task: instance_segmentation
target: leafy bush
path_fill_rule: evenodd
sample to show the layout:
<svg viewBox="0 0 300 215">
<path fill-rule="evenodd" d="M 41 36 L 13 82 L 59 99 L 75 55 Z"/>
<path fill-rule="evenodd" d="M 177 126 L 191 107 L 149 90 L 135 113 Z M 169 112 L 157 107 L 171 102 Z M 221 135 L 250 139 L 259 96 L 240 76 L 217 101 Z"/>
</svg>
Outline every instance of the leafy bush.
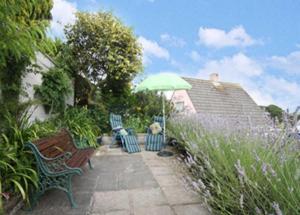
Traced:
<svg viewBox="0 0 300 215">
<path fill-rule="evenodd" d="M 9 115 L 6 116 L 6 122 L 8 123 L 2 132 L 0 139 L 0 158 L 1 156 L 0 165 L 0 213 L 2 209 L 2 204 L 1 204 L 3 197 L 9 198 L 8 197 L 17 193 L 21 195 L 24 200 L 28 200 L 28 191 L 30 186 L 33 185 L 37 186 L 37 175 L 35 171 L 32 167 L 32 159 L 31 155 L 27 153 L 24 149 L 24 144 L 28 141 L 37 137 L 34 131 L 31 127 L 28 120 L 29 116 L 25 113 L 21 119 L 17 119 L 13 116 Z"/>
<path fill-rule="evenodd" d="M 53 135 L 58 132 L 59 128 L 58 127 L 55 123 L 56 120 L 49 119 L 51 120 L 42 121 L 44 122 L 38 121 L 34 122 L 31 126 L 32 132 L 34 135 L 33 139 L 30 140 L 33 140 L 38 139 L 43 137 L 47 137 Z"/>
<path fill-rule="evenodd" d="M 56 113 L 60 113 L 61 112 L 65 109 L 66 99 L 69 94 L 70 94 L 71 90 L 71 82 L 68 76 L 64 71 L 64 70 L 57 68 L 53 68 L 48 71 L 49 72 L 44 73 L 42 78 L 43 82 L 40 86 L 35 86 L 35 91 L 38 96 L 39 96 L 41 101 L 45 107 L 46 111 L 52 113 L 52 112 Z"/>
<path fill-rule="evenodd" d="M 146 131 L 146 129 L 151 123 L 152 122 L 150 117 L 146 118 L 143 118 L 143 119 L 139 117 L 130 116 L 126 119 L 124 127 L 127 128 L 133 128 L 134 131 L 138 133 L 145 133 Z"/>
<path fill-rule="evenodd" d="M 95 125 L 99 128 L 102 133 L 107 132 L 111 131 L 110 130 L 109 118 L 109 114 L 106 108 L 103 104 L 97 103 L 99 104 L 89 105 L 88 108 L 89 113 L 90 117 L 94 120 Z"/>
<path fill-rule="evenodd" d="M 300 210 L 300 171 L 299 148 L 297 150 L 297 143 L 289 139 L 286 131 L 266 128 L 267 129 L 254 129 L 248 130 L 240 129 L 236 124 L 228 125 L 225 121 L 223 129 L 220 125 L 220 120 L 215 121 L 209 117 L 205 120 L 197 116 L 174 118 L 168 127 L 170 136 L 175 137 L 186 152 L 185 164 L 189 167 L 191 174 L 190 182 L 194 187 L 204 198 L 215 214 L 299 214 Z"/>
<path fill-rule="evenodd" d="M 142 92 L 134 93 L 132 94 L 133 100 L 129 109 L 129 114 L 132 115 L 137 116 L 141 118 L 146 118 L 150 119 L 155 115 L 162 115 L 162 99 L 166 100 L 165 101 L 165 111 L 167 118 L 173 111 L 173 107 L 171 103 L 164 97 L 164 98 L 156 92 L 150 91 L 146 92 Z"/>
<path fill-rule="evenodd" d="M 80 140 L 86 139 L 89 145 L 92 146 L 96 146 L 96 138 L 100 131 L 99 132 L 99 127 L 97 126 L 95 121 L 90 114 L 89 110 L 85 107 L 81 108 L 75 107 L 69 107 L 59 118 L 53 119 L 59 128 L 68 128 L 74 136 L 76 138 L 82 139 Z"/>
</svg>

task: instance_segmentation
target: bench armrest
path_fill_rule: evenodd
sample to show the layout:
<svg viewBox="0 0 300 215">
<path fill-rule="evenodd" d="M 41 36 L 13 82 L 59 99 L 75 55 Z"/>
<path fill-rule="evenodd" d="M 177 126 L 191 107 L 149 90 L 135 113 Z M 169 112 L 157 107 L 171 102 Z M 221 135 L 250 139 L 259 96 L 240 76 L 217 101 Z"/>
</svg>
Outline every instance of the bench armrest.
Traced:
<svg viewBox="0 0 300 215">
<path fill-rule="evenodd" d="M 72 153 L 70 152 L 66 152 L 53 158 L 43 157 L 44 160 L 49 161 L 59 161 L 57 160 L 64 162 L 72 157 Z"/>
</svg>

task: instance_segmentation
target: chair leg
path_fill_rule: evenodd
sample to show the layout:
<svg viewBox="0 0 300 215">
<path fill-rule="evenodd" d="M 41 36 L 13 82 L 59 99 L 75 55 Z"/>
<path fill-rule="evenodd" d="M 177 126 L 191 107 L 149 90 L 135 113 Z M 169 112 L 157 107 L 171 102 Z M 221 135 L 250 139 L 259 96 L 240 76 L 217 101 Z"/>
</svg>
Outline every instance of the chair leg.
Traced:
<svg viewBox="0 0 300 215">
<path fill-rule="evenodd" d="M 90 159 L 88 159 L 88 164 L 90 169 L 93 169 L 93 166 Z"/>
<path fill-rule="evenodd" d="M 109 144 L 109 148 L 112 148 L 117 142 L 117 134 L 112 134 L 112 141 L 110 145 Z"/>
<path fill-rule="evenodd" d="M 113 148 L 111 147 L 113 146 L 115 142 L 115 138 L 113 134 L 112 137 L 112 141 L 110 145 L 109 144 L 109 148 Z"/>
</svg>

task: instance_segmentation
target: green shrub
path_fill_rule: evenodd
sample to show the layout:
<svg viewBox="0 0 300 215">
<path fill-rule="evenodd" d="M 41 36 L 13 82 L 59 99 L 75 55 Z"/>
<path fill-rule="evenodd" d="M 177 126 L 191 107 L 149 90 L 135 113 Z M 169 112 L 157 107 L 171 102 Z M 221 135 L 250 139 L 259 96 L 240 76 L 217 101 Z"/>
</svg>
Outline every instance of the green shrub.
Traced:
<svg viewBox="0 0 300 215">
<path fill-rule="evenodd" d="M 108 132 L 110 131 L 109 116 L 109 114 L 106 108 L 103 104 L 98 103 L 98 104 L 89 105 L 88 108 L 89 113 L 90 117 L 94 120 L 95 125 L 100 129 L 101 133 Z"/>
<path fill-rule="evenodd" d="M 150 117 L 146 118 L 143 119 L 139 117 L 130 116 L 125 120 L 125 124 L 124 127 L 127 128 L 133 128 L 135 132 L 140 133 L 145 133 L 147 128 L 151 123 L 152 122 Z"/>
<path fill-rule="evenodd" d="M 95 121 L 90 114 L 89 110 L 85 107 L 80 108 L 76 107 L 70 107 L 66 109 L 66 110 L 63 114 L 63 115 L 55 119 L 53 119 L 59 128 L 68 128 L 70 132 L 74 135 L 75 138 L 84 139 L 86 139 L 90 147 L 91 146 L 96 146 L 96 139 L 100 132 L 98 127 Z"/>
<path fill-rule="evenodd" d="M 2 208 L 2 204 L 1 203 L 5 193 L 9 196 L 16 195 L 20 194 L 24 200 L 28 200 L 28 193 L 29 187 L 33 185 L 37 187 L 37 175 L 36 171 L 32 167 L 32 157 L 24 148 L 24 144 L 28 141 L 36 137 L 35 133 L 31 127 L 28 120 L 29 116 L 25 113 L 20 119 L 16 119 L 16 118 L 10 115 L 6 115 L 6 121 L 7 123 L 1 134 L 0 139 L 0 205 L 0 213 Z"/>
<path fill-rule="evenodd" d="M 132 101 L 128 111 L 130 115 L 136 116 L 142 119 L 144 118 L 148 119 L 153 117 L 155 115 L 162 115 L 162 99 L 161 95 L 160 95 L 156 92 L 150 91 L 146 91 L 148 92 L 143 92 L 133 93 L 132 96 Z M 173 107 L 172 105 L 166 98 L 162 98 L 164 99 L 165 99 L 165 113 L 168 118 L 173 111 Z"/>
<path fill-rule="evenodd" d="M 232 127 L 232 132 L 227 132 L 226 129 L 208 129 L 204 123 L 198 121 L 197 117 L 192 117 L 188 118 L 182 118 L 171 121 L 168 132 L 170 136 L 175 137 L 186 150 L 186 156 L 185 161 L 191 172 L 190 182 L 194 187 L 204 198 L 215 214 L 299 214 L 300 210 L 300 170 L 299 149 L 296 151 L 296 143 L 286 137 L 284 132 L 275 134 L 266 130 L 260 134 L 256 131 L 252 133 L 250 132 L 244 132 L 237 126 Z"/>
<path fill-rule="evenodd" d="M 31 126 L 32 132 L 34 133 L 34 137 L 30 140 L 35 140 L 40 138 L 47 137 L 53 135 L 58 132 L 59 128 L 58 127 L 55 123 L 56 120 L 50 120 L 52 119 L 44 121 L 43 122 L 39 121 L 34 122 Z"/>
</svg>

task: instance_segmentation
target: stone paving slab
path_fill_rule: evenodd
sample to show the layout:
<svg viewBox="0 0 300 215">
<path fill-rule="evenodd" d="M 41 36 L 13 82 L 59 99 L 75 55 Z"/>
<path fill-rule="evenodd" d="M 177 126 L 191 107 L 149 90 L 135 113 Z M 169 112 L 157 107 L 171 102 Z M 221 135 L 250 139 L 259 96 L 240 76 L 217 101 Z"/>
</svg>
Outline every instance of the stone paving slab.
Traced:
<svg viewBox="0 0 300 215">
<path fill-rule="evenodd" d="M 158 215 L 184 215 L 186 214 L 191 215 L 195 214 L 200 215 L 208 214 L 207 210 L 202 206 L 199 196 L 190 191 L 186 190 L 172 166 L 172 158 L 164 158 L 158 157 L 156 152 L 150 152 L 142 150 L 142 153 L 128 154 L 119 148 L 109 149 L 108 146 L 102 146 L 95 154 L 92 159 L 94 169 L 90 170 L 87 166 L 83 169 L 84 173 L 82 176 L 75 176 L 72 181 L 74 198 L 78 205 L 78 209 L 72 209 L 65 193 L 58 190 L 52 190 L 47 192 L 40 200 L 38 204 L 32 212 L 28 212 L 20 211 L 20 215 L 28 214 L 41 215 L 59 215 L 63 214 L 84 215 Z"/>
<path fill-rule="evenodd" d="M 109 191 L 107 192 L 95 192 L 93 196 L 92 211 L 92 213 L 107 213 L 111 211 L 119 211 L 124 210 L 129 211 L 130 209 L 129 195 L 128 191 Z"/>
<path fill-rule="evenodd" d="M 195 215 L 204 214 L 208 214 L 207 210 L 205 209 L 204 208 L 202 204 L 190 204 L 188 205 L 178 205 L 173 207 L 177 215 Z"/>
<path fill-rule="evenodd" d="M 135 208 L 134 210 L 134 214 L 141 215 L 173 215 L 175 214 L 170 206 L 166 205 L 162 205 L 164 206 L 145 207 L 141 208 Z"/>
<path fill-rule="evenodd" d="M 132 200 L 133 206 L 135 208 L 139 208 L 143 207 L 148 208 L 154 206 L 164 205 L 168 204 L 166 197 L 165 198 L 164 194 L 160 188 L 155 188 L 151 189 L 145 189 L 131 190 L 130 192 L 130 196 Z"/>
<path fill-rule="evenodd" d="M 166 196 L 168 200 L 169 204 L 173 205 L 184 204 L 201 203 L 201 201 L 198 195 L 195 194 L 186 190 L 185 188 L 176 186 L 170 186 L 168 187 L 163 187 L 162 189 Z"/>
</svg>

